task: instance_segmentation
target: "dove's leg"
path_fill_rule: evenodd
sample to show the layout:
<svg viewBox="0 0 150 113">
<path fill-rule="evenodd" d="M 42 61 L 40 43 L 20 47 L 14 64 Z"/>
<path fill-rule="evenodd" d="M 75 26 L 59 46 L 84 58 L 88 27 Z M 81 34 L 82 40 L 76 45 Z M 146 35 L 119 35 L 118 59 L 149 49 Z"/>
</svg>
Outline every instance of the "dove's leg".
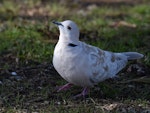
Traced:
<svg viewBox="0 0 150 113">
<path fill-rule="evenodd" d="M 88 88 L 84 88 L 82 92 L 79 94 L 73 97 L 76 98 L 83 96 L 84 97 L 88 94 L 89 90 Z"/>
<path fill-rule="evenodd" d="M 57 91 L 57 92 L 61 92 L 60 91 L 69 89 L 72 85 L 71 83 L 68 83 L 60 87 Z"/>
</svg>

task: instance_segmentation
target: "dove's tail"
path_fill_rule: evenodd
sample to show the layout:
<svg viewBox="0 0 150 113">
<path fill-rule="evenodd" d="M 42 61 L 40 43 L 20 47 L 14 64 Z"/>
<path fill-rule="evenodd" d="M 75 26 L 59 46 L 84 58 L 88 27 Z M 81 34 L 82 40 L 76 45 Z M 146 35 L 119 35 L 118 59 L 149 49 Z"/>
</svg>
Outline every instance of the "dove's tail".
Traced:
<svg viewBox="0 0 150 113">
<path fill-rule="evenodd" d="M 124 52 L 122 53 L 128 57 L 128 60 L 133 60 L 142 58 L 144 55 L 136 52 Z"/>
</svg>

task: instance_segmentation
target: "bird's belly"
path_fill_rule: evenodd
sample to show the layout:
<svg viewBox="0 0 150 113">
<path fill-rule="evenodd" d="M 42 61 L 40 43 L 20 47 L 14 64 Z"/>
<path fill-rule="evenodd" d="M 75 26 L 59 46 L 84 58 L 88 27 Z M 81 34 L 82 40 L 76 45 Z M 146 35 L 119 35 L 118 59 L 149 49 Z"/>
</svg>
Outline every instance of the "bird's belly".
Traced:
<svg viewBox="0 0 150 113">
<path fill-rule="evenodd" d="M 92 86 L 93 84 L 92 85 L 89 79 L 89 76 L 90 72 L 87 72 L 91 70 L 84 70 L 87 69 L 88 67 L 87 68 L 85 67 L 89 65 L 86 64 L 86 61 L 82 61 L 85 59 L 82 60 L 82 57 L 80 58 L 75 57 L 77 56 L 72 57 L 74 56 L 70 57 L 62 57 L 59 55 L 61 57 L 55 57 L 53 58 L 53 62 L 54 66 L 57 71 L 61 76 L 63 78 L 70 83 L 74 84 L 75 85 L 86 87 Z M 78 60 L 77 62 L 77 58 Z M 80 62 L 79 60 L 80 59 Z"/>
</svg>

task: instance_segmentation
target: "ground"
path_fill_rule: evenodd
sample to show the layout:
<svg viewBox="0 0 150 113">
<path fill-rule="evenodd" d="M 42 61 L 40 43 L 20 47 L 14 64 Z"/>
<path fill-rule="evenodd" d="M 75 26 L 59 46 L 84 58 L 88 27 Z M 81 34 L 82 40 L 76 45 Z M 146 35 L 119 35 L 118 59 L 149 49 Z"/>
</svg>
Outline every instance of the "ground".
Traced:
<svg viewBox="0 0 150 113">
<path fill-rule="evenodd" d="M 8 1 L 0 1 L 0 45 L 0 112 L 5 113 L 48 113 L 52 112 L 57 113 L 63 112 L 74 113 L 81 113 L 85 112 L 90 113 L 101 113 L 99 112 L 107 113 L 111 112 L 116 113 L 127 113 L 125 112 L 134 113 L 150 113 L 150 48 L 149 42 L 150 40 L 150 4 L 149 0 L 139 1 L 141 0 L 107 0 L 107 2 L 103 0 L 88 0 L 68 2 L 63 1 L 59 2 L 59 0 L 51 2 L 51 3 L 46 0 L 36 0 L 38 1 L 30 0 L 22 1 L 16 0 Z M 85 98 L 73 99 L 72 97 L 82 91 L 81 87 L 74 86 L 70 90 L 57 93 L 56 89 L 67 82 L 61 78 L 52 65 L 52 59 L 54 47 L 58 39 L 59 33 L 58 28 L 51 23 L 54 20 L 62 21 L 67 19 L 71 19 L 77 23 L 81 32 L 80 39 L 85 42 L 103 49 L 116 52 L 127 51 L 136 51 L 144 54 L 144 58 L 134 61 L 130 61 L 126 67 L 114 78 L 102 82 L 90 89 L 89 95 Z"/>
</svg>

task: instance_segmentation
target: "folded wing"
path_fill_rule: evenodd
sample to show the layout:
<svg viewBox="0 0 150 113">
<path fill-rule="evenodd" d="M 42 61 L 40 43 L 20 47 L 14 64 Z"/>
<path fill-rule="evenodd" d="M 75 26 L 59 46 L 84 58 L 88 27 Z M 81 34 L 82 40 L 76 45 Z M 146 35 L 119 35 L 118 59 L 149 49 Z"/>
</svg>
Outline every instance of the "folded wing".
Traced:
<svg viewBox="0 0 150 113">
<path fill-rule="evenodd" d="M 127 56 L 121 53 L 114 53 L 107 51 L 102 50 L 96 47 L 89 45 L 88 45 L 84 43 L 84 50 L 89 56 L 89 60 L 91 68 L 91 74 L 90 79 L 92 83 L 93 81 L 93 84 L 95 84 L 108 78 L 111 78 L 115 76 L 121 69 L 125 67 L 128 60 L 127 58 L 128 58 Z"/>
</svg>

